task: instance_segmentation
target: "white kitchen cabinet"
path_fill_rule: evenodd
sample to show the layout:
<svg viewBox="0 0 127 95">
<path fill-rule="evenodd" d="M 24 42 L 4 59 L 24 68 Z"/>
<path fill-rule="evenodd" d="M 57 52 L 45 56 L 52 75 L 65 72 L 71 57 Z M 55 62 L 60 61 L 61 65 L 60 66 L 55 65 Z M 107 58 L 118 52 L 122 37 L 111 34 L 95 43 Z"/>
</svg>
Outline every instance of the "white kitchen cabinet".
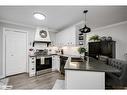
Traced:
<svg viewBox="0 0 127 95">
<path fill-rule="evenodd" d="M 52 58 L 52 71 L 60 71 L 60 57 L 57 55 L 53 55 Z"/>
<path fill-rule="evenodd" d="M 32 57 L 29 57 L 29 77 L 35 76 L 36 72 L 36 58 L 34 56 L 30 56 Z"/>
</svg>

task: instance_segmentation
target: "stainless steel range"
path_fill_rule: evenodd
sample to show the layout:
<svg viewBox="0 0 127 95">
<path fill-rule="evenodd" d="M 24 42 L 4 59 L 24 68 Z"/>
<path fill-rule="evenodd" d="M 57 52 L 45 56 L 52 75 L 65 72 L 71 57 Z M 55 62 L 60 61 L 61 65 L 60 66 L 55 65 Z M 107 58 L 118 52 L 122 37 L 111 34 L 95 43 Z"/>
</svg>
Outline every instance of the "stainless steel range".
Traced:
<svg viewBox="0 0 127 95">
<path fill-rule="evenodd" d="M 36 74 L 39 75 L 45 73 L 53 71 L 52 70 L 52 57 L 50 56 L 48 56 L 48 50 L 44 49 L 45 50 L 35 50 L 38 52 L 35 53 L 36 57 Z"/>
</svg>

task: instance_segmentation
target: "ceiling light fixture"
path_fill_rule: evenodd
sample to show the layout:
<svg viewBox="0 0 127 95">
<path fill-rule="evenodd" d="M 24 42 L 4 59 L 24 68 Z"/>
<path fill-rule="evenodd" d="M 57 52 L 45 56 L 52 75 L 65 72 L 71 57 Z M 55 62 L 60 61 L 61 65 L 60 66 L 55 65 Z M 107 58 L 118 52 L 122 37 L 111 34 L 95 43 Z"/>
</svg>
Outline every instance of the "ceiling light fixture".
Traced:
<svg viewBox="0 0 127 95">
<path fill-rule="evenodd" d="M 40 13 L 37 12 L 33 14 L 36 19 L 40 20 L 44 20 L 46 18 L 45 15 L 44 15 Z"/>
<path fill-rule="evenodd" d="M 87 26 L 86 25 L 86 14 L 88 11 L 89 10 L 84 10 L 83 12 L 85 15 L 85 26 L 82 28 L 78 30 L 82 33 L 79 35 L 82 35 L 83 33 L 87 33 L 91 31 L 91 29 Z"/>
</svg>

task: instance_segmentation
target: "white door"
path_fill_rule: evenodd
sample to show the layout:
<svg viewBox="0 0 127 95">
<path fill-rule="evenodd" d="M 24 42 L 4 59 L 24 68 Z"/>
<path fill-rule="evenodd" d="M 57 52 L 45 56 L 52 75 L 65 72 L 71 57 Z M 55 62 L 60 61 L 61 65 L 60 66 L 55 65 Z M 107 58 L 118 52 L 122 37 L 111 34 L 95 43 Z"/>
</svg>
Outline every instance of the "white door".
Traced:
<svg viewBox="0 0 127 95">
<path fill-rule="evenodd" d="M 5 31 L 6 35 L 5 40 L 5 45 L 6 51 L 5 49 L 6 53 L 5 54 L 6 58 L 5 60 L 6 64 L 5 68 L 6 70 L 5 72 L 6 76 L 12 75 L 20 73 L 26 72 L 26 65 L 27 67 L 26 62 L 27 54 L 26 56 L 27 52 L 27 38 L 26 40 L 27 34 L 23 32 L 7 31 Z"/>
</svg>

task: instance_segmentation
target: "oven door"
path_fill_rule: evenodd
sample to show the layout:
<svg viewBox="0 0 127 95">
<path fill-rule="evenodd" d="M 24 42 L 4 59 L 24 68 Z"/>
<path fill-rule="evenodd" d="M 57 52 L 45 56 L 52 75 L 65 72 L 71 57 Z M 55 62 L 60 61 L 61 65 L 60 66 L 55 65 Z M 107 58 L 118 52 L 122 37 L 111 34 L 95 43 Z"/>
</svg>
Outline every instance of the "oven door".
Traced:
<svg viewBox="0 0 127 95">
<path fill-rule="evenodd" d="M 42 62 L 41 58 L 40 56 L 40 58 L 36 58 L 36 71 L 44 70 L 47 69 L 52 68 L 52 57 L 44 58 L 44 63 L 42 65 L 41 62 L 42 64 L 41 60 Z"/>
</svg>

